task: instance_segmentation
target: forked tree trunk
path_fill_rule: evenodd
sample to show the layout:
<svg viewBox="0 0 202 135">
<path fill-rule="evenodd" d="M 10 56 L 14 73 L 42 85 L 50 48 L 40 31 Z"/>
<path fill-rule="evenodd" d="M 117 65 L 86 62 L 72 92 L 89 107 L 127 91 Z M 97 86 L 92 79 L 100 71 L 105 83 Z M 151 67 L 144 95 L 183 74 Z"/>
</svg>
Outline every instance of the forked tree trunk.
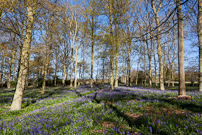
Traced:
<svg viewBox="0 0 202 135">
<path fill-rule="evenodd" d="M 181 0 L 176 0 L 177 11 L 178 23 L 178 59 L 179 75 L 179 86 L 178 95 L 186 95 L 185 79 L 184 66 L 184 57 L 183 42 L 183 18 L 181 4 Z"/>
<path fill-rule="evenodd" d="M 197 22 L 198 20 L 197 25 L 198 36 L 199 48 L 199 91 L 202 92 L 202 27 L 201 29 L 202 25 L 202 13 L 201 0 L 198 0 L 198 15 Z"/>
<path fill-rule="evenodd" d="M 12 111 L 17 110 L 21 110 L 22 106 L 23 91 L 24 89 L 26 76 L 27 72 L 29 57 L 30 48 L 32 33 L 33 26 L 34 20 L 34 16 L 36 9 L 37 4 L 37 0 L 31 1 L 32 0 L 27 0 L 27 24 L 25 37 L 23 47 L 22 55 L 20 64 L 19 77 L 18 79 L 16 88 L 13 100 L 11 106 L 10 110 Z"/>
</svg>

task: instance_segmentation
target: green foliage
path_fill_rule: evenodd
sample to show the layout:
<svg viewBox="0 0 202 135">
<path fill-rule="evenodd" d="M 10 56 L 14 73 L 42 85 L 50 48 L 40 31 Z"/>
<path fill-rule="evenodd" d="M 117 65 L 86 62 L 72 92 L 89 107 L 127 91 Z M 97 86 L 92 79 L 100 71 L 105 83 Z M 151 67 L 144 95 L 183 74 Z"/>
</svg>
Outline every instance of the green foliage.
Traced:
<svg viewBox="0 0 202 135">
<path fill-rule="evenodd" d="M 12 81 L 11 82 L 11 87 L 16 87 L 17 83 L 18 82 Z"/>
</svg>

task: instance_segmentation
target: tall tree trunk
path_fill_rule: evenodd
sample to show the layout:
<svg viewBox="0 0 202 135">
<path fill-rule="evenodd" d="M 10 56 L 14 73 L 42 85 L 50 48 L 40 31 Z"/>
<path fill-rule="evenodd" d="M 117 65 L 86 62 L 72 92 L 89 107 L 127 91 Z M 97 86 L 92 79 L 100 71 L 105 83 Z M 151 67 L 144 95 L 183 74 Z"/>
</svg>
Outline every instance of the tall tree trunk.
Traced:
<svg viewBox="0 0 202 135">
<path fill-rule="evenodd" d="M 181 0 L 176 0 L 177 11 L 178 23 L 178 59 L 179 75 L 179 86 L 178 95 L 186 95 L 185 79 L 184 66 L 184 57 L 183 42 L 183 18 L 181 6 Z"/>
<path fill-rule="evenodd" d="M 70 74 L 71 72 L 70 79 L 70 88 L 72 88 L 73 78 L 72 80 L 73 67 L 73 44 L 71 40 L 71 65 L 70 69 L 71 67 L 70 71 L 71 69 Z"/>
<path fill-rule="evenodd" d="M 10 57 L 9 60 L 9 73 L 7 75 L 7 88 L 11 88 L 11 76 L 12 70 L 13 58 L 13 54 L 11 59 Z"/>
<path fill-rule="evenodd" d="M 154 60 L 155 72 L 155 86 L 157 86 L 157 66 L 155 53 L 154 51 Z M 155 49 L 154 50 L 155 52 Z"/>
<path fill-rule="evenodd" d="M 91 38 L 92 45 L 91 50 L 91 76 L 90 85 L 92 89 L 93 85 L 93 64 L 94 50 L 94 26 L 92 28 L 92 29 L 91 33 L 92 31 L 91 36 L 92 40 Z M 92 19 L 93 22 L 94 20 L 92 17 Z M 94 24 L 92 21 L 92 23 L 93 26 Z"/>
<path fill-rule="evenodd" d="M 198 15 L 197 22 L 198 20 L 197 25 L 198 36 L 199 48 L 199 91 L 202 92 L 202 27 L 201 29 L 202 25 L 202 13 L 201 0 L 198 0 Z"/>
<path fill-rule="evenodd" d="M 174 88 L 174 74 L 173 76 L 174 72 L 173 74 L 173 69 L 171 69 L 171 75 L 172 85 Z"/>
<path fill-rule="evenodd" d="M 125 68 L 124 73 L 125 71 L 124 75 L 125 73 L 124 78 L 124 83 L 127 87 L 128 86 L 127 81 L 127 64 L 126 55 L 127 55 L 125 51 L 124 52 L 124 58 Z"/>
<path fill-rule="evenodd" d="M 22 106 L 23 91 L 24 89 L 25 81 L 27 72 L 29 57 L 30 48 L 32 33 L 33 26 L 34 20 L 34 16 L 36 9 L 37 4 L 37 0 L 34 0 L 32 3 L 31 0 L 27 0 L 27 24 L 25 37 L 22 51 L 22 55 L 20 64 L 19 77 L 18 79 L 16 88 L 13 100 L 11 106 L 10 110 L 12 111 L 17 110 L 21 110 Z"/>
<path fill-rule="evenodd" d="M 37 76 L 36 83 L 36 87 L 40 87 L 38 86 L 39 80 L 40 71 L 39 66 L 39 58 L 37 58 Z"/>
<path fill-rule="evenodd" d="M 116 40 L 115 38 L 116 44 L 116 55 L 115 53 L 116 60 L 116 64 L 115 67 L 116 65 L 115 70 L 115 87 L 118 87 L 118 57 L 119 49 L 119 45 L 118 34 L 119 26 L 117 29 L 117 23 L 115 26 L 115 36 Z"/>
<path fill-rule="evenodd" d="M 66 63 L 64 61 L 63 66 L 63 76 L 62 83 L 64 87 L 65 85 L 65 77 L 66 67 Z"/>
<path fill-rule="evenodd" d="M 130 59 L 131 55 L 131 39 L 129 39 L 128 48 L 128 64 L 127 62 L 128 66 L 128 85 L 131 86 L 132 86 L 131 81 L 131 57 Z"/>
<path fill-rule="evenodd" d="M 66 82 L 68 78 L 67 79 L 68 75 L 68 65 L 66 68 L 67 72 L 66 73 Z"/>
<path fill-rule="evenodd" d="M 4 76 L 3 78 L 4 72 L 4 63 L 5 57 L 3 55 L 2 57 L 1 70 L 1 78 L 0 82 L 1 80 L 1 84 L 3 87 L 3 83 L 4 79 L 3 81 Z"/>
<path fill-rule="evenodd" d="M 102 59 L 103 59 L 103 79 L 102 83 L 104 86 L 105 80 L 105 68 L 104 64 L 105 66 L 104 59 L 104 55 Z"/>
<path fill-rule="evenodd" d="M 113 90 L 114 90 L 114 89 L 113 82 L 114 84 L 113 75 L 113 71 L 114 57 L 114 50 L 113 39 L 113 35 L 112 24 L 113 26 L 112 19 L 112 1 L 110 1 L 109 6 L 109 13 L 110 27 L 110 40 L 111 44 L 110 53 L 110 89 Z"/>
<path fill-rule="evenodd" d="M 146 86 L 146 75 L 147 77 L 146 70 L 146 49 L 145 45 L 146 47 L 145 43 L 147 42 L 144 42 L 144 86 Z"/>
<path fill-rule="evenodd" d="M 161 49 L 160 38 L 160 34 L 159 19 L 157 14 L 156 20 L 158 29 L 157 27 L 157 45 L 158 47 L 157 46 L 158 50 L 159 66 L 159 72 L 160 76 L 159 76 L 160 90 L 165 90 L 164 85 L 164 80 L 163 67 L 162 58 Z"/>
<path fill-rule="evenodd" d="M 25 85 L 25 89 L 29 88 L 28 87 L 28 85 L 29 81 L 28 83 L 29 75 L 29 60 L 28 62 L 28 67 L 26 76 Z"/>
<path fill-rule="evenodd" d="M 138 77 L 139 69 L 140 57 L 139 58 L 137 68 L 137 69 L 136 82 L 136 86 L 138 83 Z"/>
<path fill-rule="evenodd" d="M 58 55 L 56 50 L 56 60 L 55 67 L 55 71 L 54 84 L 55 88 L 57 85 L 57 58 L 58 60 L 57 55 Z"/>
<path fill-rule="evenodd" d="M 48 66 L 50 58 L 50 53 L 49 42 L 47 42 L 47 46 L 46 44 L 47 48 L 46 46 L 48 54 L 47 55 L 45 61 L 43 72 L 43 78 L 42 89 L 41 94 L 44 94 L 45 92 L 46 82 L 47 74 Z M 48 38 L 49 38 L 49 37 L 48 36 Z"/>
<path fill-rule="evenodd" d="M 158 51 L 159 67 L 159 76 L 160 90 L 165 90 L 164 85 L 164 77 L 163 70 L 162 55 L 161 50 L 160 35 L 160 29 L 159 16 L 158 14 L 162 4 L 162 0 L 161 0 L 158 8 L 156 12 L 154 0 L 152 0 L 152 8 L 154 12 L 155 16 L 156 23 L 157 29 L 157 47 Z"/>
<path fill-rule="evenodd" d="M 14 83 L 15 79 L 15 70 L 16 72 L 15 63 L 17 61 L 14 61 L 13 64 L 14 65 L 13 68 L 13 76 L 12 80 Z M 14 54 L 14 60 L 16 58 Z M 15 52 L 15 54 L 16 54 L 16 53 Z"/>
<path fill-rule="evenodd" d="M 76 57 L 75 68 L 75 75 L 74 86 L 76 89 L 77 85 L 77 51 L 78 53 L 77 43 L 75 41 L 75 50 L 76 48 L 75 53 Z"/>
<path fill-rule="evenodd" d="M 118 50 L 119 50 L 119 44 L 118 44 L 118 41 L 116 41 L 116 56 L 115 56 L 116 57 L 116 65 L 115 65 L 116 67 L 115 67 L 115 86 L 114 87 L 118 87 Z M 117 37 L 118 38 L 118 37 Z M 118 39 L 117 40 L 118 40 Z"/>
</svg>

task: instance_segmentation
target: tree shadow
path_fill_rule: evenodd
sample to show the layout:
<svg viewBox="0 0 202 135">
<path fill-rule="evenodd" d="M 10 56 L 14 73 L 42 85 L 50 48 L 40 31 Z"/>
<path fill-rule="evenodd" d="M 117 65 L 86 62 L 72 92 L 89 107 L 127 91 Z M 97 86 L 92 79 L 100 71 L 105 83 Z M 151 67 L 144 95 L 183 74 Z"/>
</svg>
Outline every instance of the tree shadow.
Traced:
<svg viewBox="0 0 202 135">
<path fill-rule="evenodd" d="M 195 113 L 202 113 L 202 104 L 199 105 L 199 104 L 194 103 L 190 101 L 186 101 L 182 100 L 179 101 L 175 99 L 162 99 L 159 101 L 163 101 L 173 105 L 175 105 L 179 108 L 186 109 Z"/>
</svg>

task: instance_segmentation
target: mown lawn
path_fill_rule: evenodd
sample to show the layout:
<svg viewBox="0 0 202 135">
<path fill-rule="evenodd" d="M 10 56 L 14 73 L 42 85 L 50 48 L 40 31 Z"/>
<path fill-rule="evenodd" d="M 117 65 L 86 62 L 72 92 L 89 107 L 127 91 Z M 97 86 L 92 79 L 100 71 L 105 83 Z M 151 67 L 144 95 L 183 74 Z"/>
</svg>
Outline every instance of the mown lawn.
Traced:
<svg viewBox="0 0 202 135">
<path fill-rule="evenodd" d="M 129 87 L 121 86 L 113 91 L 109 91 L 109 85 L 91 88 L 88 85 L 80 86 L 76 89 L 72 89 L 61 87 L 47 88 L 44 95 L 41 95 L 39 89 L 24 90 L 23 109 L 19 111 L 9 112 L 9 107 L 11 104 L 14 93 L 14 89 L 0 89 L 0 134 L 10 135 L 26 134 L 24 135 L 35 134 L 49 135 L 62 134 L 74 135 L 77 134 L 85 135 L 112 134 L 132 135 L 139 134 L 150 134 L 173 135 L 173 134 L 180 135 L 185 135 L 202 134 L 202 93 L 194 92 L 187 92 L 187 95 L 192 96 L 192 100 L 184 100 L 170 99 L 169 97 L 177 96 L 177 91 L 161 91 L 152 89 L 148 89 L 136 87 Z"/>
</svg>

